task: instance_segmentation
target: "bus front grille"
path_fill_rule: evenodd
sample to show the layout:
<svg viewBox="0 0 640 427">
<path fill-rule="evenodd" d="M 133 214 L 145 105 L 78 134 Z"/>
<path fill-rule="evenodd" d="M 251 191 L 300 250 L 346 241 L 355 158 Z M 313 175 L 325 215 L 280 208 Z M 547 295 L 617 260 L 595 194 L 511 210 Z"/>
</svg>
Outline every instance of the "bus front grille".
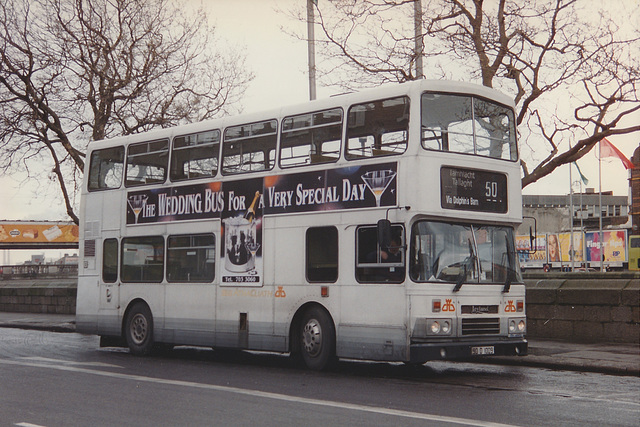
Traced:
<svg viewBox="0 0 640 427">
<path fill-rule="evenodd" d="M 495 335 L 500 333 L 500 318 L 467 318 L 462 320 L 462 335 Z"/>
</svg>

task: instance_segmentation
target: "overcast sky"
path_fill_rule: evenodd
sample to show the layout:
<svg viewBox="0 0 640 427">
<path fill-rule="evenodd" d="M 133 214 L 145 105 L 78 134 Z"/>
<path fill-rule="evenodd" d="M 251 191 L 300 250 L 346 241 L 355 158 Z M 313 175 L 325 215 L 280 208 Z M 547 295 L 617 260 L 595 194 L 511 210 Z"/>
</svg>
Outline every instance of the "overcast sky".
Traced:
<svg viewBox="0 0 640 427">
<path fill-rule="evenodd" d="M 305 0 L 190 0 L 191 5 L 204 4 L 217 28 L 218 36 L 247 53 L 247 66 L 255 73 L 255 78 L 246 92 L 243 103 L 245 113 L 286 105 L 308 101 L 307 47 L 306 42 L 294 39 L 282 31 L 282 27 L 304 33 L 306 26 L 290 19 L 275 9 L 289 9 L 292 3 L 306 4 Z M 21 175 L 0 178 L 0 220 L 67 220 L 63 203 L 57 201 L 57 187 L 51 182 L 25 184 Z M 615 195 L 628 195 L 628 173 L 618 159 L 608 158 L 602 161 L 602 191 L 612 190 Z M 551 175 L 523 189 L 525 194 L 569 194 L 569 166 L 563 166 Z M 580 168 L 589 181 L 589 186 L 598 191 L 598 160 L 592 151 L 579 161 Z M 640 136 L 613 136 L 609 140 L 630 158 L 640 142 Z M 637 0 L 619 0 L 616 5 L 628 6 L 628 10 L 636 10 L 635 17 L 640 16 L 637 11 Z M 318 86 L 318 98 L 326 98 L 335 92 Z M 540 150 L 548 150 L 548 145 L 540 142 Z M 573 169 L 573 181 L 579 178 Z M 635 118 L 636 123 L 640 122 L 640 113 Z M 17 262 L 17 258 L 13 255 L 12 262 Z"/>
</svg>

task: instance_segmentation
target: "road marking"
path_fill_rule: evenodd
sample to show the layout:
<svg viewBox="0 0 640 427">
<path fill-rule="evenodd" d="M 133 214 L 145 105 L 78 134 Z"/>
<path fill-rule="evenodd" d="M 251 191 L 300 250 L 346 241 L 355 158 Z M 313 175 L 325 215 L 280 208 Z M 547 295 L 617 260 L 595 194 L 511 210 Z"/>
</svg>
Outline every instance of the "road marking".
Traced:
<svg viewBox="0 0 640 427">
<path fill-rule="evenodd" d="M 117 368 L 124 369 L 123 367 L 118 365 L 110 364 L 99 362 L 81 362 L 65 360 L 48 358 L 42 357 L 22 357 L 19 359 L 31 361 L 48 363 L 69 365 L 80 366 L 96 367 Z"/>
<path fill-rule="evenodd" d="M 8 365 L 50 369 L 101 376 L 105 377 L 143 382 L 157 384 L 178 386 L 230 393 L 288 402 L 299 403 L 385 415 L 463 425 L 485 427 L 514 427 L 513 425 L 497 423 L 471 419 L 438 415 L 370 406 L 286 395 L 282 394 L 234 387 L 200 383 L 188 381 L 163 379 L 143 376 L 96 370 L 62 364 L 58 365 L 44 364 L 35 362 L 0 359 L 0 364 Z"/>
<path fill-rule="evenodd" d="M 35 424 L 23 422 L 14 424 L 15 426 L 24 427 L 46 427 L 44 426 L 43 426 Z"/>
</svg>

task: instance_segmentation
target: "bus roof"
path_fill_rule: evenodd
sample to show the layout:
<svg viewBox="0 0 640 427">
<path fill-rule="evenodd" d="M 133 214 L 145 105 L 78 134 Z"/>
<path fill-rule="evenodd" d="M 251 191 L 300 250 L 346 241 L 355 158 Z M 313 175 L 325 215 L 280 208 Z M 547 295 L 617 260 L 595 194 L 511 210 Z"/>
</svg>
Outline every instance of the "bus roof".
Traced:
<svg viewBox="0 0 640 427">
<path fill-rule="evenodd" d="M 190 134 L 215 129 L 222 129 L 226 127 L 272 119 L 276 119 L 288 116 L 338 107 L 345 107 L 370 100 L 389 98 L 404 95 L 416 94 L 427 91 L 467 94 L 487 98 L 514 109 L 514 101 L 506 95 L 492 88 L 480 85 L 464 82 L 444 80 L 417 80 L 399 84 L 389 83 L 376 88 L 366 89 L 361 91 L 339 94 L 326 98 L 289 105 L 246 114 L 240 114 L 218 118 L 160 129 L 156 129 L 136 134 L 115 137 L 110 139 L 90 142 L 90 146 L 97 144 L 104 148 L 115 145 L 169 138 L 178 135 Z"/>
</svg>

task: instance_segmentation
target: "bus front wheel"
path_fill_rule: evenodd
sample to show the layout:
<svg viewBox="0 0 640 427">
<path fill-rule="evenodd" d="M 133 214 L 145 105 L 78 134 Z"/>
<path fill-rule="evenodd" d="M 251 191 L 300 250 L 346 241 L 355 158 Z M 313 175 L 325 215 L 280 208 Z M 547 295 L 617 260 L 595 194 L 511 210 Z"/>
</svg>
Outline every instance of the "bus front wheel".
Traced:
<svg viewBox="0 0 640 427">
<path fill-rule="evenodd" d="M 149 355 L 153 348 L 153 320 L 151 312 L 148 306 L 144 303 L 138 302 L 130 309 L 127 315 L 125 325 L 125 335 L 128 346 L 132 354 L 142 356 Z"/>
<path fill-rule="evenodd" d="M 335 331 L 333 323 L 327 312 L 318 307 L 312 307 L 306 311 L 302 319 L 300 330 L 300 353 L 305 364 L 309 369 L 316 370 L 323 370 L 329 367 L 335 358 Z"/>
</svg>

